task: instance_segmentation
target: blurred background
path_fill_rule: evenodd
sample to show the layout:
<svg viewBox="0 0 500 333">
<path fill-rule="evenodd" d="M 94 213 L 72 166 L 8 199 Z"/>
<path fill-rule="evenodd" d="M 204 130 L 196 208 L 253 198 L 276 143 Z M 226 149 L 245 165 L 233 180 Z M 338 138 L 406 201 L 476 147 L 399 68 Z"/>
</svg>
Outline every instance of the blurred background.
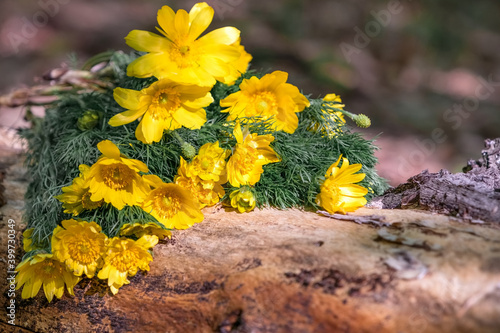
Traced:
<svg viewBox="0 0 500 333">
<path fill-rule="evenodd" d="M 479 159 L 484 139 L 500 137 L 500 2 L 493 0 L 440 0 L 339 1 L 333 0 L 206 0 L 217 11 L 209 30 L 224 26 L 234 26 L 241 30 L 242 43 L 253 56 L 252 68 L 265 71 L 282 70 L 290 73 L 289 81 L 311 97 L 322 97 L 328 93 L 340 94 L 350 112 L 367 114 L 372 120 L 372 127 L 367 130 L 356 129 L 370 139 L 374 138 L 381 149 L 377 154 L 380 160 L 379 171 L 394 186 L 425 169 L 435 172 L 442 168 L 459 172 L 470 158 Z M 189 10 L 196 1 L 66 0 L 1 0 L 0 5 L 0 95 L 5 95 L 17 88 L 35 84 L 36 79 L 51 69 L 76 60 L 81 64 L 94 54 L 109 50 L 132 51 L 122 39 L 133 29 L 155 31 L 157 10 L 163 5 Z M 4 129 L 24 125 L 22 108 L 12 109 L 0 108 L 0 124 Z M 11 132 L 2 130 L 2 141 L 12 141 Z"/>
</svg>

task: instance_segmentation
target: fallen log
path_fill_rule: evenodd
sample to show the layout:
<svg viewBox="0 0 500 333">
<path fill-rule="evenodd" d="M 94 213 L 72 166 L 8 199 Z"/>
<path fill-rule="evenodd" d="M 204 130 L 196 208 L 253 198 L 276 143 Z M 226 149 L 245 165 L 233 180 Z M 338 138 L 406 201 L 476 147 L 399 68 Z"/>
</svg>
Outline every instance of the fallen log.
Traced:
<svg viewBox="0 0 500 333">
<path fill-rule="evenodd" d="M 15 299 L 15 326 L 8 325 L 4 305 L 0 313 L 0 330 L 4 332 L 462 332 L 498 332 L 500 327 L 500 227 L 494 223 L 472 224 L 456 218 L 414 210 L 361 209 L 341 220 L 311 212 L 295 210 L 281 211 L 270 209 L 241 214 L 219 208 L 205 209 L 205 221 L 187 230 L 175 232 L 173 238 L 156 246 L 150 272 L 146 274 L 139 273 L 113 297 L 103 282 L 85 279 L 76 286 L 74 298 L 67 295 L 49 304 L 41 292 L 35 299 L 22 300 L 17 290 Z M 7 219 L 15 219 L 18 235 L 22 230 L 20 203 L 25 182 L 20 181 L 22 170 L 19 164 L 8 169 L 5 186 L 8 204 L 0 209 L 3 218 L 0 231 L 2 248 L 7 250 Z M 7 280 L 5 263 L 0 261 L 0 279 Z M 2 290 L 0 304 L 5 305 L 9 302 L 8 294 Z M 21 255 L 21 246 L 17 245 L 18 261 Z"/>
</svg>

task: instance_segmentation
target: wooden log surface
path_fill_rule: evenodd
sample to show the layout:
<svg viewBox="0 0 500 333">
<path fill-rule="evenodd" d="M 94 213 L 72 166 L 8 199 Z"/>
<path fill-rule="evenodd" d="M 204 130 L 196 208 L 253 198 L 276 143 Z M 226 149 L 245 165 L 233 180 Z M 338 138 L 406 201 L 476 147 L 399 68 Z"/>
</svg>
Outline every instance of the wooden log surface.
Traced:
<svg viewBox="0 0 500 333">
<path fill-rule="evenodd" d="M 35 299 L 21 300 L 20 291 L 16 293 L 16 327 L 8 324 L 5 309 L 7 302 L 6 284 L 0 295 L 0 331 L 5 332 L 500 332 L 500 227 L 495 224 L 475 224 L 446 216 L 415 210 L 361 209 L 351 216 L 338 219 L 311 212 L 296 210 L 281 211 L 268 209 L 241 214 L 219 208 L 204 209 L 206 220 L 187 230 L 174 232 L 173 239 L 156 245 L 150 272 L 130 278 L 131 283 L 121 288 L 116 296 L 111 295 L 103 282 L 84 280 L 75 288 L 75 297 L 66 296 L 49 304 L 41 292 Z M 15 219 L 18 237 L 22 231 L 22 196 L 27 180 L 19 163 L 8 169 L 5 181 L 7 205 L 0 209 L 2 217 L 0 233 L 2 259 L 6 257 L 7 219 Z M 0 279 L 6 281 L 6 262 L 0 261 Z M 17 244 L 19 263 L 22 246 Z"/>
</svg>

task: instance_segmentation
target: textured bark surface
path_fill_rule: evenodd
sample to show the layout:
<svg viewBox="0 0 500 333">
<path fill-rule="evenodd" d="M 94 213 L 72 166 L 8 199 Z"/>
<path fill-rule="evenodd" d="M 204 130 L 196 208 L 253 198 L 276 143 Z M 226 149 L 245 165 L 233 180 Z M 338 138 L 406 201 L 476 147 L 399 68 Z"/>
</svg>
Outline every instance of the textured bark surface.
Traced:
<svg viewBox="0 0 500 333">
<path fill-rule="evenodd" d="M 476 222 L 486 221 L 500 223 L 500 139 L 486 140 L 486 148 L 482 152 L 482 161 L 469 161 L 464 173 L 452 174 L 444 169 L 435 174 L 425 171 L 411 178 L 405 183 L 388 191 L 381 197 L 372 202 L 370 206 L 388 209 L 401 208 L 417 208 L 464 218 Z"/>
<path fill-rule="evenodd" d="M 8 301 L 6 292 L 0 293 L 0 331 L 7 332 L 498 332 L 500 328 L 500 227 L 496 224 L 471 224 L 451 217 L 412 210 L 361 209 L 353 216 L 341 220 L 312 212 L 265 210 L 242 214 L 220 209 L 205 210 L 206 220 L 185 231 L 176 231 L 172 240 L 156 245 L 150 273 L 137 275 L 113 297 L 104 285 L 94 280 L 84 280 L 75 289 L 75 297 L 66 296 L 49 304 L 41 292 L 35 299 L 21 300 L 17 291 L 16 328 L 7 324 L 4 304 Z M 0 209 L 3 218 L 0 230 L 2 253 L 6 250 L 6 221 L 10 218 L 16 220 L 19 235 L 23 227 L 21 223 L 22 194 L 26 184 L 20 166 L 9 168 L 5 184 L 8 204 Z M 0 263 L 0 279 L 6 281 L 5 262 Z"/>
</svg>

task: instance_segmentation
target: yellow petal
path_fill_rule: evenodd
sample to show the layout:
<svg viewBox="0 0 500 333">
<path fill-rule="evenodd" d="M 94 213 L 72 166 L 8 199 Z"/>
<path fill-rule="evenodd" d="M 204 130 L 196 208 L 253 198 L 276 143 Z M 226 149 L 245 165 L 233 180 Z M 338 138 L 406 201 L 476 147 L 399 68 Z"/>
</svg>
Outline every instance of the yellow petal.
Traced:
<svg viewBox="0 0 500 333">
<path fill-rule="evenodd" d="M 141 130 L 147 143 L 157 142 L 161 140 L 163 133 L 164 129 L 160 122 L 152 117 L 149 113 L 146 113 L 143 118 L 138 127 L 141 127 Z"/>
<path fill-rule="evenodd" d="M 341 154 L 335 163 L 332 164 L 329 168 L 325 174 L 325 177 L 330 177 L 328 176 L 332 175 L 333 170 L 337 167 L 339 163 L 341 158 L 342 158 L 342 154 Z"/>
<path fill-rule="evenodd" d="M 197 40 L 203 45 L 207 45 L 208 46 L 216 44 L 221 44 L 230 45 L 238 41 L 240 35 L 240 31 L 233 27 L 224 27 L 212 31 Z"/>
<path fill-rule="evenodd" d="M 146 249 L 149 249 L 155 246 L 158 242 L 158 237 L 155 235 L 143 235 L 141 238 L 136 241 L 136 244 Z"/>
<path fill-rule="evenodd" d="M 202 108 L 195 112 L 191 112 L 181 107 L 173 115 L 174 119 L 179 123 L 184 126 L 190 129 L 199 129 L 206 121 L 206 111 Z"/>
<path fill-rule="evenodd" d="M 146 112 L 147 108 L 148 107 L 144 108 L 138 109 L 133 109 L 117 114 L 110 119 L 108 123 L 109 125 L 114 127 L 123 125 L 134 121 L 140 117 Z"/>
<path fill-rule="evenodd" d="M 233 134 L 238 143 L 243 143 L 243 133 L 241 129 L 240 123 L 238 122 L 235 127 L 233 131 Z"/>
<path fill-rule="evenodd" d="M 201 35 L 208 27 L 212 21 L 214 15 L 214 11 L 212 7 L 208 6 L 208 4 L 204 3 L 196 3 L 192 8 L 189 13 L 190 26 L 189 35 L 189 39 L 193 41 Z"/>
<path fill-rule="evenodd" d="M 160 26 L 168 37 L 171 38 L 173 37 L 175 27 L 174 24 L 175 16 L 175 12 L 168 6 L 164 6 L 158 11 L 157 16 L 157 20 Z"/>
<path fill-rule="evenodd" d="M 177 33 L 180 37 L 186 37 L 189 31 L 189 15 L 185 10 L 181 9 L 179 10 L 178 10 L 175 16 L 174 23 L 175 29 Z"/>
<path fill-rule="evenodd" d="M 159 35 L 147 31 L 137 30 L 132 30 L 125 38 L 126 44 L 138 51 L 145 52 L 163 52 L 167 48 L 171 42 L 167 39 Z"/>
<path fill-rule="evenodd" d="M 126 109 L 135 109 L 139 108 L 139 104 L 141 93 L 140 91 L 139 91 L 128 89 L 118 87 L 114 89 L 113 96 L 116 102 L 121 106 Z"/>
<path fill-rule="evenodd" d="M 160 177 L 159 177 L 156 175 L 144 175 L 143 178 L 144 181 L 149 185 L 153 187 L 157 187 L 159 185 L 163 184 L 163 182 Z"/>
<path fill-rule="evenodd" d="M 368 192 L 369 191 L 365 188 L 359 185 L 355 184 L 350 184 L 352 185 L 340 186 L 339 187 L 341 195 L 355 197 L 361 197 L 365 196 Z"/>
<path fill-rule="evenodd" d="M 142 56 L 130 63 L 127 68 L 127 75 L 141 78 L 145 78 L 153 76 L 153 75 L 161 78 L 162 74 L 171 67 L 168 67 L 171 62 L 165 54 L 159 53 L 149 53 Z"/>
<path fill-rule="evenodd" d="M 97 144 L 97 146 L 100 152 L 107 157 L 113 159 L 119 159 L 120 157 L 120 152 L 118 148 L 114 143 L 109 140 L 103 140 Z"/>
<path fill-rule="evenodd" d="M 217 45 L 210 45 L 203 48 L 203 52 L 210 57 L 214 57 L 221 60 L 225 62 L 232 62 L 237 60 L 241 55 L 240 51 L 236 47 L 229 45 L 223 45 L 219 44 Z"/>
</svg>

